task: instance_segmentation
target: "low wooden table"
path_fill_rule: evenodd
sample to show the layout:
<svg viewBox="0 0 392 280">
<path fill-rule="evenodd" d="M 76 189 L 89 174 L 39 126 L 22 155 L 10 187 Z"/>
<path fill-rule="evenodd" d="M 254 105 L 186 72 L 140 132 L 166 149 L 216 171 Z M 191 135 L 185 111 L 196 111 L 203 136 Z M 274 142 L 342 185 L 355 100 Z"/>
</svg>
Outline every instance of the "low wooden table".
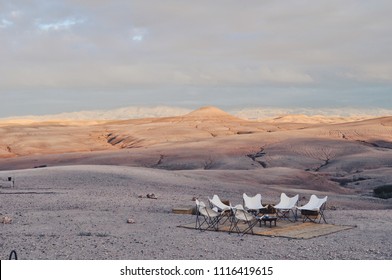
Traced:
<svg viewBox="0 0 392 280">
<path fill-rule="evenodd" d="M 267 216 L 269 217 L 263 217 L 259 219 L 259 223 L 261 227 L 261 223 L 263 220 L 265 227 L 266 225 L 266 223 L 269 222 L 270 229 L 272 226 L 272 222 L 274 222 L 274 226 L 276 226 L 277 217 Z"/>
</svg>

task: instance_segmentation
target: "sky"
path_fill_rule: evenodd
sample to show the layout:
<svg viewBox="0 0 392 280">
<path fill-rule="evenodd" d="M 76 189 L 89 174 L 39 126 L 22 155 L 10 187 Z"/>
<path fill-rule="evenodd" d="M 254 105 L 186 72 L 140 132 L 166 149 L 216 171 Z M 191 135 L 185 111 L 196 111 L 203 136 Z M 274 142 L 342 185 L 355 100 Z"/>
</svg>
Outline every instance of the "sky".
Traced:
<svg viewBox="0 0 392 280">
<path fill-rule="evenodd" d="M 272 0 L 200 0 L 196 1 L 176 0 L 113 0 L 109 1 L 97 0 L 16 0 L 10 1 L 0 0 L 0 117 L 49 114 L 85 110 L 111 109 L 129 106 L 170 106 L 192 108 L 211 105 L 226 109 L 253 107 L 300 108 L 375 108 L 392 109 L 392 2 L 388 0 L 363 1 L 319 0 L 276 1 Z"/>
</svg>

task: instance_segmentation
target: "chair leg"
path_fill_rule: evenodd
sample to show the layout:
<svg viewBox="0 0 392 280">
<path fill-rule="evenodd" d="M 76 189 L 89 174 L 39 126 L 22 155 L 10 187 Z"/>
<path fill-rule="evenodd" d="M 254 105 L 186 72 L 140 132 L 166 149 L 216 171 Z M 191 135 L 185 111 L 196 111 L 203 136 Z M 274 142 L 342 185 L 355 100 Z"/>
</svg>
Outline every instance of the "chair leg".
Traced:
<svg viewBox="0 0 392 280">
<path fill-rule="evenodd" d="M 319 213 L 320 215 L 320 219 L 319 224 L 321 221 L 322 218 L 324 222 L 325 223 L 327 224 L 327 222 L 325 218 L 324 211 L 322 210 L 321 209 Z"/>
<path fill-rule="evenodd" d="M 311 222 L 315 222 L 316 220 L 311 218 L 309 215 L 303 214 L 302 213 L 303 217 L 303 223 L 307 221 L 308 220 Z"/>
<path fill-rule="evenodd" d="M 220 224 L 222 224 L 226 223 L 227 219 L 228 221 L 232 215 L 232 213 L 227 211 L 226 211 L 221 214 L 222 218 L 220 220 Z M 225 220 L 224 218 L 223 220 L 223 216 L 226 216 Z"/>
<path fill-rule="evenodd" d="M 200 226 L 200 219 L 198 213 L 196 216 L 195 229 L 198 229 Z"/>
<path fill-rule="evenodd" d="M 216 232 L 217 230 L 218 232 L 219 226 L 220 221 L 222 217 L 223 216 L 217 216 L 219 217 L 216 217 L 212 219 L 212 226 Z"/>
<path fill-rule="evenodd" d="M 291 222 L 296 222 L 297 220 L 297 216 L 293 209 L 281 209 L 283 210 L 278 210 L 277 209 L 276 214 L 279 219 L 285 219 Z M 289 214 L 292 214 L 293 218 L 290 218 L 291 215 Z"/>
<path fill-rule="evenodd" d="M 211 229 L 215 229 L 213 230 L 218 231 L 218 225 L 220 220 L 219 217 L 205 217 L 206 219 L 207 226 L 206 230 Z"/>
<path fill-rule="evenodd" d="M 235 228 L 235 230 L 238 235 L 240 234 L 240 230 L 238 226 L 238 224 L 239 220 L 235 218 L 233 218 L 233 219 L 230 226 L 229 233 L 229 234 L 235 231 L 234 230 Z"/>
<path fill-rule="evenodd" d="M 288 219 L 290 220 L 288 221 L 295 222 L 297 221 L 297 216 L 296 211 L 295 211 L 292 209 L 291 208 L 289 212 L 293 213 L 292 214 L 293 220 Z"/>
<path fill-rule="evenodd" d="M 201 230 L 199 231 L 204 231 L 208 229 L 208 227 L 204 229 L 203 228 L 202 226 L 207 222 L 206 218 L 203 216 L 204 220 L 201 222 L 200 216 L 198 217 L 197 218 L 195 228 Z"/>
<path fill-rule="evenodd" d="M 247 221 L 247 223 L 248 227 L 242 232 L 242 235 L 246 234 L 247 232 L 251 231 L 252 235 L 254 234 L 253 229 L 253 227 L 257 224 L 258 220 L 256 219 L 252 221 Z"/>
<path fill-rule="evenodd" d="M 200 219 L 200 215 L 198 214 L 197 213 L 196 218 L 195 229 L 200 229 L 201 230 L 202 223 L 201 223 Z"/>
<path fill-rule="evenodd" d="M 305 215 L 301 214 L 305 217 L 303 217 L 303 222 L 307 221 L 308 220 L 314 223 L 321 223 L 322 219 L 327 225 L 327 222 L 325 218 L 324 211 L 319 210 L 318 214 L 316 218 L 312 218 L 308 215 Z"/>
<path fill-rule="evenodd" d="M 220 217 L 213 217 L 213 218 L 198 214 L 196 217 L 196 219 L 195 228 L 201 230 L 199 231 L 203 231 L 208 230 L 212 228 L 217 231 L 218 230 L 218 226 L 220 219 Z M 204 217 L 202 222 L 200 216 Z M 203 226 L 205 224 L 207 225 L 204 229 Z"/>
</svg>

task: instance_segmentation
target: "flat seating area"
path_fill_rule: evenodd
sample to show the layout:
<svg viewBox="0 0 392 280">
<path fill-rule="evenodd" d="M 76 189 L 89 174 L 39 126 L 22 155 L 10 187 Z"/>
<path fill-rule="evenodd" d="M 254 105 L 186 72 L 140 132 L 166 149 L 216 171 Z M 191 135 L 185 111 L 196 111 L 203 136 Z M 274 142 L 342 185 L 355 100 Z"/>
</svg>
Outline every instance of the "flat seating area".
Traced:
<svg viewBox="0 0 392 280">
<path fill-rule="evenodd" d="M 326 207 L 327 196 L 322 198 L 312 195 L 307 203 L 301 207 L 295 206 L 298 202 L 298 194 L 291 197 L 282 192 L 280 202 L 276 205 L 263 205 L 261 199 L 261 195 L 249 196 L 243 193 L 243 204 L 232 206 L 229 202 L 226 204 L 215 194 L 212 199 L 209 198 L 209 207 L 203 202 L 196 199 L 196 223 L 182 226 L 183 227 L 197 229 L 201 231 L 210 230 L 237 233 L 238 235 L 251 234 L 270 236 L 279 236 L 291 238 L 299 238 L 304 239 L 316 237 L 351 228 L 353 226 L 340 226 L 327 224 L 324 212 Z M 297 211 L 299 211 L 302 218 L 302 222 L 297 220 L 298 216 Z M 320 223 L 324 220 L 324 224 Z"/>
</svg>

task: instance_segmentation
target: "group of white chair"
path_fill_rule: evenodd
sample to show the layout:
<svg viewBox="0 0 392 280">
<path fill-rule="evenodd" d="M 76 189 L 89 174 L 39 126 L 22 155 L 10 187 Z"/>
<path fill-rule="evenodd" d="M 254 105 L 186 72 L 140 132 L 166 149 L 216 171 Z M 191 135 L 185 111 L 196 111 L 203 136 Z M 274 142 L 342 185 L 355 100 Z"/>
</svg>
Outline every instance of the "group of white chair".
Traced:
<svg viewBox="0 0 392 280">
<path fill-rule="evenodd" d="M 230 219 L 230 227 L 229 232 L 235 232 L 244 234 L 250 231 L 253 235 L 253 227 L 264 217 L 259 215 L 262 212 L 268 210 L 268 205 L 262 205 L 262 198 L 260 193 L 253 196 L 248 196 L 245 192 L 243 195 L 243 204 L 239 204 L 235 206 L 224 204 L 218 195 L 214 195 L 212 199 L 208 198 L 210 206 L 208 206 L 203 202 L 196 199 L 196 223 L 195 227 L 201 231 L 211 229 L 218 230 L 219 224 L 223 224 Z M 315 195 L 311 195 L 309 202 L 301 207 L 297 207 L 299 196 L 298 194 L 292 197 L 287 196 L 285 193 L 282 193 L 278 204 L 272 206 L 277 218 L 281 219 L 285 219 L 293 222 L 297 221 L 297 211 L 301 212 L 303 223 L 307 220 L 320 223 L 322 219 L 327 224 L 324 213 L 327 197 L 319 198 Z M 248 226 L 241 230 L 238 224 L 240 222 L 244 223 Z"/>
</svg>

